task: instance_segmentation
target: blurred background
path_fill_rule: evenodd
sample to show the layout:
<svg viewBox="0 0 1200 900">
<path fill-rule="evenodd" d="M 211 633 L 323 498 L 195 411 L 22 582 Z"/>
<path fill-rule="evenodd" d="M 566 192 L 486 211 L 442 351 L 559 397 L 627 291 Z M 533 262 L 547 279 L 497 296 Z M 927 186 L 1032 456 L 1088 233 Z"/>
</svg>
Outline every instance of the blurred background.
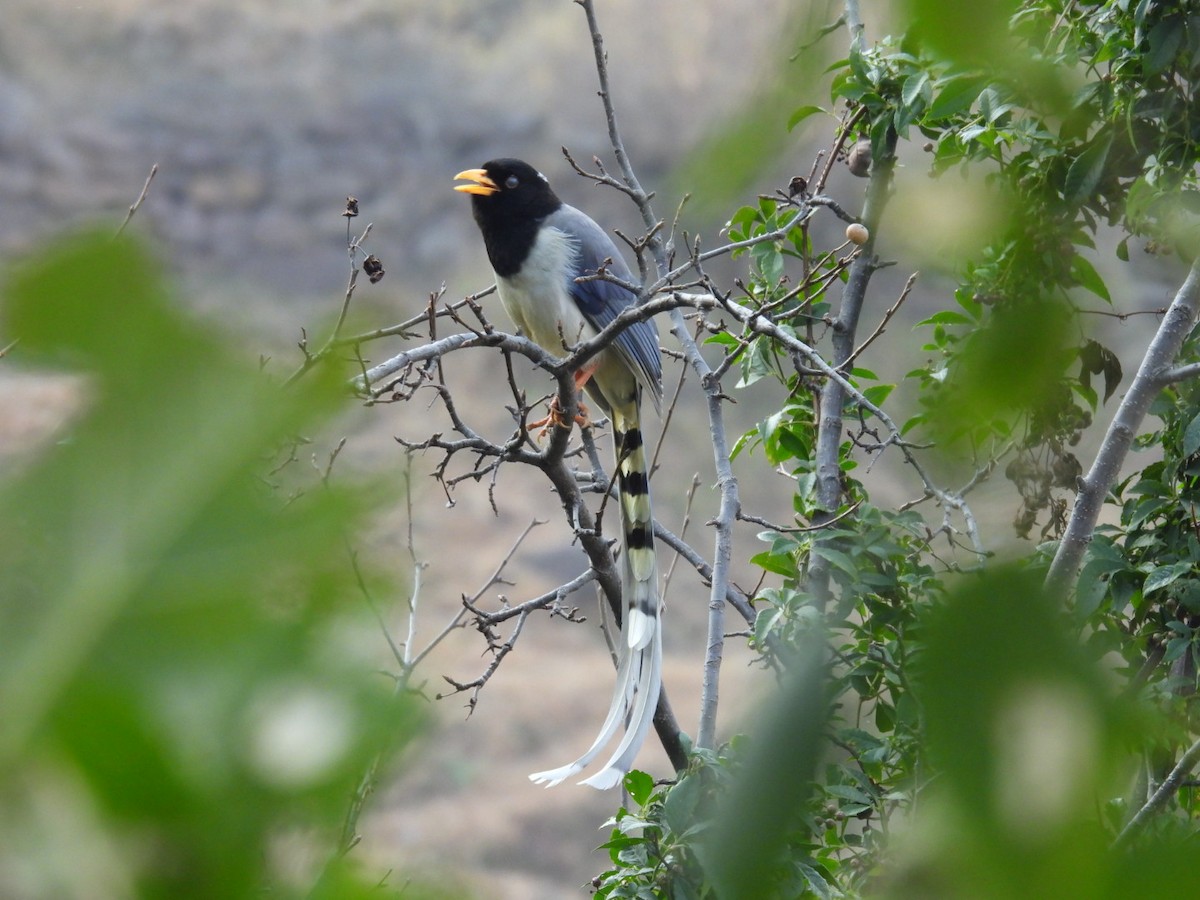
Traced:
<svg viewBox="0 0 1200 900">
<path fill-rule="evenodd" d="M 351 328 L 379 328 L 410 317 L 444 284 L 451 300 L 491 283 L 485 256 L 465 199 L 451 191 L 452 174 L 496 156 L 522 156 L 544 171 L 561 195 L 609 227 L 637 235 L 641 222 L 627 198 L 574 176 L 561 154 L 564 145 L 585 168 L 596 154 L 615 172 L 583 12 L 569 0 L 479 0 L 468 4 L 413 0 L 191 0 L 93 0 L 83 3 L 7 0 L 0 40 L 0 254 L 36 255 L 50 236 L 82 220 L 120 223 L 154 163 L 159 171 L 132 227 L 154 245 L 195 313 L 218 323 L 281 377 L 298 366 L 300 334 L 325 335 L 341 303 L 347 276 L 345 198 L 357 196 L 362 214 L 353 227 L 374 223 L 367 249 L 381 258 L 388 274 L 378 285 L 358 285 Z M 605 866 L 603 823 L 619 799 L 568 784 L 548 791 L 529 784 L 526 773 L 567 762 L 588 744 L 606 709 L 613 675 L 591 607 L 583 627 L 541 618 L 531 625 L 467 719 L 464 695 L 434 702 L 444 675 L 470 682 L 488 665 L 483 640 L 470 630 L 453 633 L 425 663 L 422 672 L 434 724 L 398 764 L 368 806 L 356 851 L 380 872 L 419 873 L 492 897 L 551 898 L 572 895 Z M 815 150 L 833 139 L 833 119 L 813 119 L 790 137 L 784 125 L 795 106 L 829 101 L 820 72 L 847 49 L 843 31 L 790 62 L 799 35 L 837 18 L 837 5 L 817 3 L 798 11 L 785 0 L 603 0 L 599 5 L 614 95 L 628 151 L 661 216 L 671 217 L 684 190 L 711 188 L 719 208 L 731 210 L 809 170 Z M 312 455 L 322 459 L 347 436 L 339 466 L 382 474 L 410 487 L 414 514 L 397 502 L 362 548 L 411 584 L 408 529 L 422 570 L 415 646 L 422 647 L 491 576 L 528 524 L 543 519 L 480 601 L 532 597 L 580 572 L 584 557 L 570 543 L 556 499 L 536 477 L 505 470 L 491 502 L 487 485 L 467 483 L 448 500 L 428 476 L 437 458 L 417 458 L 410 478 L 396 434 L 416 441 L 444 425 L 436 407 L 412 404 L 347 409 L 333 430 L 313 437 Z M 4 367 L 0 369 L 0 467 L 35 456 L 79 402 L 76 382 Z M 688 538 L 703 550 L 712 543 L 703 528 L 715 505 L 705 419 L 682 415 L 664 444 L 654 493 L 659 518 L 678 532 L 697 476 Z M 695 729 L 707 596 L 695 577 L 680 570 L 668 594 L 668 688 L 685 731 Z M 497 439 L 512 429 L 498 357 L 456 354 L 450 376 L 469 422 Z M 762 120 L 767 162 L 746 179 L 692 167 L 687 185 L 677 177 L 729 123 L 745 120 Z M 731 640 L 722 707 L 726 732 L 754 710 L 754 660 Z M 790 520 L 790 492 L 760 478 L 741 487 L 748 510 L 776 521 Z M 950 292 L 934 267 L 924 272 L 902 328 Z M 960 228 L 946 194 L 894 209 L 888 218 L 947 216 L 947 232 Z M 860 206 L 862 185 L 839 165 L 828 192 L 852 212 Z M 355 639 L 388 668 L 388 644 L 366 609 Z M 889 269 L 873 289 L 880 315 L 913 269 Z M 381 615 L 394 637 L 408 630 L 404 597 L 381 598 Z M 874 476 L 898 497 L 920 496 L 916 486 L 883 465 Z M 730 405 L 731 437 L 755 424 L 755 407 Z M 716 244 L 721 218 L 716 213 L 684 224 Z M 641 764 L 660 778 L 670 773 L 660 750 L 648 745 Z M 863 363 L 898 379 L 913 360 L 891 358 Z M 403 349 L 395 340 L 367 345 L 373 363 Z M 1162 303 L 1166 284 L 1139 284 L 1139 294 Z M 1131 285 L 1131 275 L 1106 275 L 1115 294 Z M 1134 321 L 1116 343 L 1143 344 Z M 901 150 L 919 174 L 920 147 Z"/>
</svg>

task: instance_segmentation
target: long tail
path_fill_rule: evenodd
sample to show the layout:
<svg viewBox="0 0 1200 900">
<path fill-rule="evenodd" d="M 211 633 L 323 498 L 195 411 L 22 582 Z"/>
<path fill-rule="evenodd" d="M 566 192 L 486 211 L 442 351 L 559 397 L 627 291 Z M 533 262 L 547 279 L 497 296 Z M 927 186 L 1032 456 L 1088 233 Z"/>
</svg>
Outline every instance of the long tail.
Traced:
<svg viewBox="0 0 1200 900">
<path fill-rule="evenodd" d="M 624 720 L 625 735 L 601 771 L 580 783 L 604 790 L 619 784 L 630 769 L 652 725 L 661 686 L 662 648 L 658 580 L 647 462 L 636 404 L 612 412 L 623 538 L 622 585 L 625 604 L 616 683 L 608 714 L 593 745 L 578 759 L 565 767 L 529 775 L 532 781 L 553 786 L 585 769 L 614 737 Z"/>
</svg>

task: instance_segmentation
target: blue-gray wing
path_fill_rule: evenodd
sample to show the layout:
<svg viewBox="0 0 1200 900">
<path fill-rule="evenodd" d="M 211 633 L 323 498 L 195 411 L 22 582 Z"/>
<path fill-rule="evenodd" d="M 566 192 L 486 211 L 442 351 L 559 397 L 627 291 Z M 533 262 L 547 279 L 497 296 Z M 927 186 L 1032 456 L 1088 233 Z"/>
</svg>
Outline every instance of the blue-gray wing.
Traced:
<svg viewBox="0 0 1200 900">
<path fill-rule="evenodd" d="M 636 303 L 637 296 L 618 284 L 600 279 L 583 282 L 573 281 L 578 275 L 593 274 L 602 266 L 617 279 L 633 284 L 635 280 L 614 242 L 591 218 L 577 209 L 564 205 L 547 219 L 546 223 L 576 238 L 578 253 L 576 271 L 571 274 L 568 289 L 589 323 L 600 331 L 626 308 Z M 656 408 L 661 406 L 661 365 L 657 328 L 652 319 L 635 323 L 618 334 L 613 346 L 650 394 Z"/>
</svg>

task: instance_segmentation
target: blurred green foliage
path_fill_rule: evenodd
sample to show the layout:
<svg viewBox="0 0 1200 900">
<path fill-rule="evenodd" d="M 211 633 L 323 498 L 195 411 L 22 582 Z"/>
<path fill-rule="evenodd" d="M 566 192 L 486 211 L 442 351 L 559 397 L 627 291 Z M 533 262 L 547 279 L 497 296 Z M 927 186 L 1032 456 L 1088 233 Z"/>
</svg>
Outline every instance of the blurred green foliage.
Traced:
<svg viewBox="0 0 1200 900">
<path fill-rule="evenodd" d="M 270 489 L 264 477 L 274 456 L 345 402 L 344 374 L 330 369 L 284 391 L 236 351 L 232 341 L 188 320 L 171 301 L 155 263 L 135 244 L 92 234 L 61 241 L 8 274 L 3 296 L 3 333 L 18 340 L 11 362 L 76 372 L 84 407 L 50 447 L 0 486 L 0 892 L 12 898 L 217 898 L 305 896 L 337 846 L 337 834 L 354 788 L 372 760 L 401 746 L 418 721 L 412 704 L 337 637 L 339 625 L 361 599 L 346 546 L 368 509 L 368 491 L 320 481 L 288 498 Z M 328 877 L 338 897 L 387 896 L 342 862 Z M 280 858 L 279 842 L 300 836 L 312 861 L 307 870 Z"/>
<path fill-rule="evenodd" d="M 922 207 L 919 188 L 902 184 L 874 238 L 888 253 L 938 235 L 959 212 L 938 207 L 945 200 L 990 207 L 958 254 L 924 251 L 958 286 L 920 325 L 925 360 L 905 378 L 920 406 L 906 419 L 888 406 L 910 444 L 906 462 L 965 470 L 964 484 L 885 509 L 856 476 L 860 463 L 889 447 L 885 427 L 850 396 L 837 419 L 820 407 L 823 379 L 774 335 L 729 329 L 707 339 L 740 374 L 739 390 L 774 381 L 787 398 L 735 445 L 743 467 L 760 450 L 766 467 L 794 478 L 794 522 L 762 531 L 753 646 L 785 672 L 779 699 L 727 746 L 694 753 L 693 765 L 673 787 L 630 775 L 630 804 L 615 817 L 608 847 L 613 866 L 597 881 L 603 897 L 1129 898 L 1184 898 L 1197 893 L 1187 862 L 1200 844 L 1200 790 L 1190 769 L 1160 804 L 1153 793 L 1195 743 L 1200 664 L 1200 394 L 1195 377 L 1165 386 L 1150 412 L 1159 420 L 1135 441 L 1146 453 L 1108 495 L 1109 514 L 1092 539 L 1075 595 L 1047 597 L 1041 579 L 1085 470 L 1077 447 L 1103 405 L 1119 395 L 1125 374 L 1091 314 L 1119 306 L 1103 276 L 1139 242 L 1150 256 L 1196 257 L 1200 159 L 1200 18 L 1195 2 L 1014 0 L 971 5 L 912 0 L 901 7 L 899 34 L 857 44 L 828 71 L 833 111 L 853 128 L 844 145 L 870 145 L 875 163 L 919 141 L 939 201 Z M 728 216 L 729 238 L 739 241 L 787 232 L 743 251 L 739 299 L 783 333 L 825 351 L 851 277 L 840 249 L 820 247 L 805 221 L 785 228 L 809 198 L 804 184 L 787 196 L 761 197 Z M 1000 470 L 1016 489 L 1016 535 L 1045 540 L 1008 549 L 999 563 L 955 501 Z M 896 387 L 878 379 L 865 352 L 844 369 L 863 398 L 882 408 Z M 814 634 L 824 635 L 819 677 L 797 678 L 786 648 L 806 647 Z M 802 82 L 790 125 L 831 124 Z M 816 474 L 835 465 L 841 479 L 838 509 L 817 504 Z M 836 459 L 819 458 L 820 432 L 832 418 L 838 430 Z M 1200 361 L 1200 337 L 1190 336 L 1175 364 Z M 1100 266 L 1104 238 L 1115 231 L 1115 260 Z M 813 587 L 819 565 L 830 586 Z"/>
<path fill-rule="evenodd" d="M 1032 571 L 1001 565 L 987 574 L 958 576 L 944 602 L 925 605 L 913 651 L 908 698 L 920 722 L 921 758 L 902 778 L 878 778 L 885 745 L 865 735 L 851 743 L 853 709 L 842 705 L 828 723 L 826 701 L 838 667 L 823 665 L 817 647 L 745 735 L 717 754 L 696 752 L 692 766 L 674 785 L 658 787 L 641 772 L 626 779 L 632 805 L 616 815 L 607 848 L 615 865 L 600 878 L 599 897 L 772 898 L 860 896 L 1016 900 L 1032 897 L 1095 898 L 1194 897 L 1194 879 L 1183 861 L 1200 843 L 1190 830 L 1172 829 L 1125 852 L 1112 849 L 1113 830 L 1124 818 L 1120 796 L 1128 788 L 1129 751 L 1153 726 L 1145 708 L 1117 689 L 1100 657 L 1078 641 L 1074 624 Z M 879 812 L 902 799 L 892 817 Z M 860 780 L 846 780 L 845 773 L 858 769 Z"/>
</svg>

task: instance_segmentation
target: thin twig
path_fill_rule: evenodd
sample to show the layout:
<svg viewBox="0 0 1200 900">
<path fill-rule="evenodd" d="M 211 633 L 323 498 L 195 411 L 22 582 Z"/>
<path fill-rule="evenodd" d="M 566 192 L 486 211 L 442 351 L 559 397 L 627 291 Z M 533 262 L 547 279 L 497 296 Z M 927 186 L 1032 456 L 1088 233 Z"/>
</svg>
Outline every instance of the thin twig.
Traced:
<svg viewBox="0 0 1200 900">
<path fill-rule="evenodd" d="M 807 526 L 784 526 L 772 523 L 760 517 L 744 513 L 739 513 L 738 520 L 763 526 L 777 532 L 790 534 L 797 533 L 808 533 L 825 530 L 851 516 L 859 507 L 864 500 L 859 499 L 833 517 L 825 520 L 821 523 Z"/>
<path fill-rule="evenodd" d="M 679 536 L 681 540 L 686 537 L 687 530 L 690 524 L 692 509 L 696 493 L 701 482 L 698 472 L 693 477 L 685 498 L 685 505 L 680 526 Z M 662 592 L 665 597 L 668 593 L 680 556 L 677 552 L 673 557 L 663 580 Z"/>
<path fill-rule="evenodd" d="M 151 168 L 148 176 L 145 181 L 141 191 L 135 202 L 129 207 L 126 217 L 114 235 L 114 239 L 120 237 L 134 216 L 138 211 L 147 197 L 150 186 L 158 170 L 158 164 L 154 163 Z"/>
<path fill-rule="evenodd" d="M 886 312 L 876 329 L 851 353 L 846 362 L 847 365 L 852 365 L 859 355 L 877 339 L 885 330 L 887 325 L 908 296 L 914 286 L 919 273 L 914 272 L 907 280 L 897 300 Z"/>
<path fill-rule="evenodd" d="M 501 582 L 503 573 L 521 545 L 535 527 L 545 524 L 542 520 L 533 519 L 520 534 L 497 566 L 474 595 L 469 600 L 464 597 L 464 604 L 430 642 L 412 659 L 410 668 L 415 668 L 452 632 L 460 627 L 469 609 L 467 604 L 476 602 L 488 589 Z"/>
</svg>

